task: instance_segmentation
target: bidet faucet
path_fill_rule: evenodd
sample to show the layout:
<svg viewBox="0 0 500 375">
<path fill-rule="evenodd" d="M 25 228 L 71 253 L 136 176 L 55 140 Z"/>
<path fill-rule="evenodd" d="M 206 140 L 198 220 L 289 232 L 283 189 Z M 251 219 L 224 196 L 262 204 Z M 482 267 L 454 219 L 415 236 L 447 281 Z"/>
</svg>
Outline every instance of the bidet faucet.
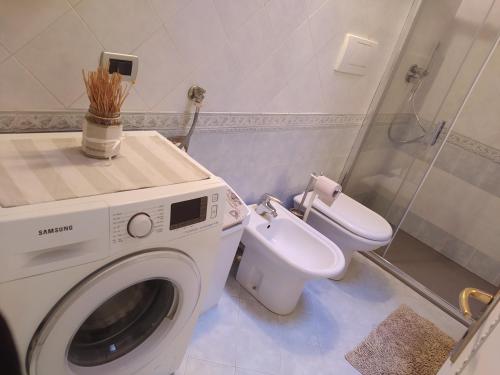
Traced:
<svg viewBox="0 0 500 375">
<path fill-rule="evenodd" d="M 273 206 L 271 202 L 275 202 L 279 204 L 283 204 L 281 200 L 268 193 L 265 193 L 262 198 L 260 203 L 256 206 L 255 211 L 257 214 L 262 215 L 267 213 L 271 215 L 273 216 L 271 217 L 277 217 L 277 211 L 275 207 Z"/>
</svg>

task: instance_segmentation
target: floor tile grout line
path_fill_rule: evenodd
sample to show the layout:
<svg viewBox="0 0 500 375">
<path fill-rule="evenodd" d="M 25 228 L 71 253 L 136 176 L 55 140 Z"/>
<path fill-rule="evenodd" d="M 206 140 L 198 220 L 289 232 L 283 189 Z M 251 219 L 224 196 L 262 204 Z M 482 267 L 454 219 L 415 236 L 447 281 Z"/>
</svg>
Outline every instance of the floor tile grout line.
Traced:
<svg viewBox="0 0 500 375">
<path fill-rule="evenodd" d="M 312 322 L 308 320 L 300 320 L 301 316 L 309 320 L 311 312 L 313 318 L 319 315 L 317 313 L 321 307 L 317 304 L 323 302 L 322 297 L 331 301 L 324 306 L 334 315 L 336 311 L 339 303 L 335 303 L 336 299 L 332 300 L 328 296 L 341 297 L 345 294 L 347 296 L 352 289 L 352 283 L 357 284 L 357 288 L 366 289 L 364 285 L 374 277 L 373 281 L 378 282 L 390 293 L 392 303 L 389 304 L 389 310 L 393 304 L 406 303 L 415 306 L 422 302 L 422 298 L 411 298 L 411 303 L 406 297 L 407 287 L 399 287 L 395 280 L 387 275 L 385 272 L 381 272 L 376 266 L 364 258 L 357 259 L 358 263 L 363 263 L 363 267 L 358 269 L 358 274 L 353 277 L 349 278 L 348 282 L 342 285 L 327 281 L 318 283 L 319 288 L 306 290 L 304 304 L 301 312 L 290 321 L 292 327 L 302 328 L 307 330 L 311 329 L 315 332 L 311 342 L 315 347 L 310 356 L 305 356 L 311 358 L 311 366 L 331 366 L 335 367 L 334 363 L 338 362 L 340 367 L 348 364 L 345 362 L 344 351 L 347 352 L 358 343 L 358 333 L 349 339 L 349 345 L 340 345 L 336 344 L 331 347 L 325 348 L 321 343 L 322 334 L 314 330 L 317 324 L 309 325 Z M 258 301 L 251 301 L 230 295 L 227 288 L 224 293 L 234 302 L 241 304 L 248 303 L 257 306 L 259 309 L 249 311 L 249 316 L 250 320 L 262 320 L 264 324 L 264 333 L 270 334 L 271 341 L 264 342 L 264 346 L 271 345 L 275 348 L 281 341 L 276 341 L 278 336 L 283 337 L 283 332 L 287 338 L 286 332 L 281 329 L 288 329 L 287 325 L 277 330 L 272 329 L 275 325 L 284 321 L 279 322 L 277 318 L 271 321 L 263 321 L 270 314 L 261 305 Z M 260 373 L 263 375 L 276 375 L 283 374 L 287 369 L 282 365 L 286 363 L 287 353 L 294 355 L 296 349 L 290 348 L 291 350 L 281 346 L 277 352 L 273 352 L 274 360 L 274 365 L 268 368 L 276 367 L 276 371 L 269 373 L 261 370 L 266 367 L 261 367 Z M 387 303 L 379 300 L 375 308 L 381 311 L 373 317 L 371 324 L 365 324 L 359 334 L 367 334 L 378 325 L 379 320 L 384 320 L 386 309 L 381 307 Z M 235 372 L 239 369 L 253 371 L 257 374 L 259 371 L 242 366 L 236 357 Z M 437 322 L 441 322 L 445 328 L 446 325 L 443 314 L 436 315 Z M 342 332 L 338 331 L 331 331 L 340 336 L 341 338 Z M 330 335 L 327 333 L 324 337 L 328 342 Z M 276 365 L 278 361 L 278 354 L 280 364 L 279 371 Z M 453 325 L 448 328 L 455 330 L 457 326 Z M 426 306 L 431 309 L 432 305 L 427 302 Z M 354 304 L 358 300 L 353 296 Z M 238 319 L 238 327 L 241 327 L 241 323 Z M 368 281 L 364 275 L 368 275 Z M 347 315 L 344 319 L 350 319 Z M 303 331 L 308 334 L 311 331 Z M 260 317 L 260 313 L 265 314 Z M 305 316 L 301 313 L 308 314 Z M 343 287 L 347 289 L 342 290 Z M 266 327 L 271 329 L 267 330 Z"/>
<path fill-rule="evenodd" d="M 198 361 L 209 363 L 213 365 L 225 367 L 236 367 L 236 363 L 230 364 L 219 362 L 212 360 L 210 360 L 205 358 L 201 358 L 196 356 L 190 355 L 192 354 L 187 354 L 187 362 L 190 358 L 191 359 Z"/>
</svg>

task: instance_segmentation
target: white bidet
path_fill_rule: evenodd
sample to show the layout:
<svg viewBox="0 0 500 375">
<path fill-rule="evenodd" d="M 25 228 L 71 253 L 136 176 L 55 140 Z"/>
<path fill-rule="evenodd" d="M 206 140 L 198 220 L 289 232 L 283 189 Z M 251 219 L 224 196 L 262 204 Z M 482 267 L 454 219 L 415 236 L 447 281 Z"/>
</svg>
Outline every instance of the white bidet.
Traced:
<svg viewBox="0 0 500 375">
<path fill-rule="evenodd" d="M 256 205 L 250 206 L 251 212 L 250 221 L 244 232 L 242 239 L 245 248 L 236 278 L 241 285 L 267 308 L 277 314 L 284 315 L 291 313 L 297 304 L 306 281 L 317 278 L 330 278 L 342 273 L 345 266 L 344 256 L 338 246 L 320 233 L 296 217 L 279 204 L 275 204 L 277 217 L 273 218 L 270 214 L 259 215 L 255 211 Z"/>
</svg>

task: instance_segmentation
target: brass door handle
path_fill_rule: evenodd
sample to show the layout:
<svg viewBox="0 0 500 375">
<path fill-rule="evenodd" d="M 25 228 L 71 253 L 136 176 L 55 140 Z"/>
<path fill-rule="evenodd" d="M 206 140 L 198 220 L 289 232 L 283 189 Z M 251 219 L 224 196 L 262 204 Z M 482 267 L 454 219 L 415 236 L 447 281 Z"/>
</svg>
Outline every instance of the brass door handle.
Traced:
<svg viewBox="0 0 500 375">
<path fill-rule="evenodd" d="M 472 315 L 469 302 L 469 298 L 473 298 L 487 305 L 493 300 L 494 296 L 491 294 L 475 288 L 465 288 L 460 294 L 459 298 L 459 302 L 460 308 L 464 316 L 467 317 L 472 318 Z"/>
</svg>

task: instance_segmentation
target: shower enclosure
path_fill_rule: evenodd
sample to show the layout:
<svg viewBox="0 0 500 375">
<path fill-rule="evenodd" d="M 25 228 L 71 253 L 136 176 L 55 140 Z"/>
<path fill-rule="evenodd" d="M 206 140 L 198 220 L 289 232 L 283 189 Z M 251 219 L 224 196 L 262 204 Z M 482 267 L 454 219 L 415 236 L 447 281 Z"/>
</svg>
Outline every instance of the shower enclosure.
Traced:
<svg viewBox="0 0 500 375">
<path fill-rule="evenodd" d="M 457 318 L 463 320 L 457 308 L 459 292 L 466 287 L 476 287 L 489 292 L 497 291 L 500 280 L 500 143 L 500 82 L 500 49 L 497 45 L 500 28 L 500 2 L 493 0 L 424 0 L 416 3 L 418 9 L 405 40 L 395 64 L 386 74 L 389 78 L 382 88 L 360 133 L 361 140 L 359 148 L 353 150 L 343 182 L 344 190 L 351 196 L 387 219 L 395 229 L 392 242 L 369 256 Z M 474 306 L 477 313 L 481 306 Z"/>
</svg>

